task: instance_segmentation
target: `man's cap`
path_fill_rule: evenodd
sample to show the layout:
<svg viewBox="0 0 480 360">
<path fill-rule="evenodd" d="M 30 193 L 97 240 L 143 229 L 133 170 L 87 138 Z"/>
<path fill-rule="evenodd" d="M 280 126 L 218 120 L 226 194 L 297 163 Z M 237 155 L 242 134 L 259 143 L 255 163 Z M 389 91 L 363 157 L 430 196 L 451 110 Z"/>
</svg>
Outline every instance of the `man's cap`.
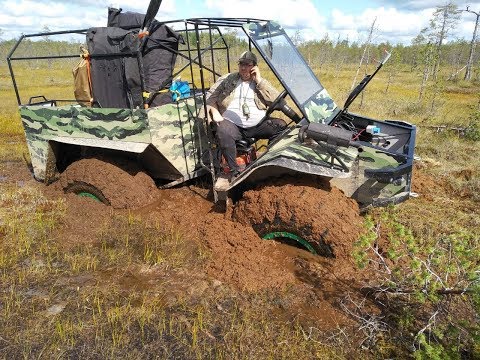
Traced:
<svg viewBox="0 0 480 360">
<path fill-rule="evenodd" d="M 254 65 L 257 65 L 257 58 L 255 54 L 250 51 L 246 51 L 241 54 L 239 59 L 238 61 L 239 63 L 248 62 L 253 62 Z"/>
</svg>

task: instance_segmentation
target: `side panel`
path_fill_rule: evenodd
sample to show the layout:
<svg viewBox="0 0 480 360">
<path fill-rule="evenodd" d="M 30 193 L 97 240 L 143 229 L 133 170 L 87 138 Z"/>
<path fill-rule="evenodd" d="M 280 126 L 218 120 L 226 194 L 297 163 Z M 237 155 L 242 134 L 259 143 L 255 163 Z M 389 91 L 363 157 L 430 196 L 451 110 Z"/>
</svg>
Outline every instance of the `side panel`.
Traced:
<svg viewBox="0 0 480 360">
<path fill-rule="evenodd" d="M 39 180 L 44 180 L 49 149 L 48 140 L 54 140 L 58 137 L 79 138 L 105 140 L 120 140 L 128 142 L 150 143 L 150 134 L 145 110 L 87 108 L 74 106 L 54 107 L 32 106 L 21 106 L 20 111 L 21 117 L 32 162 L 35 177 Z M 96 145 L 94 140 L 92 146 Z"/>
<path fill-rule="evenodd" d="M 398 125 L 392 122 L 378 122 L 387 133 L 378 135 L 381 140 L 374 137 L 374 144 L 363 142 L 360 151 L 353 147 L 348 148 L 334 147 L 323 142 L 307 141 L 301 143 L 298 139 L 298 129 L 294 129 L 275 144 L 232 183 L 230 189 L 245 181 L 259 181 L 272 175 L 293 174 L 305 173 L 319 176 L 329 179 L 332 185 L 342 190 L 346 195 L 355 199 L 362 205 L 382 205 L 404 201 L 409 196 L 411 180 L 411 170 L 415 133 L 415 127 L 404 125 Z"/>
<path fill-rule="evenodd" d="M 357 160 L 351 170 L 351 175 L 348 179 L 338 178 L 334 178 L 330 181 L 332 185 L 340 189 L 348 196 L 353 198 L 362 205 L 374 204 L 378 202 L 392 203 L 396 202 L 395 197 L 409 194 L 410 184 L 410 173 L 387 182 L 377 180 L 366 176 L 365 170 L 376 170 L 385 169 L 392 170 L 402 165 L 392 157 L 372 148 L 364 147 L 364 151 L 360 153 Z"/>
<path fill-rule="evenodd" d="M 190 179 L 202 173 L 201 159 L 206 153 L 208 146 L 203 124 L 203 119 L 199 118 L 198 114 L 202 106 L 201 98 L 189 98 L 175 103 L 164 105 L 160 107 L 152 108 L 147 111 L 153 146 L 182 174 L 185 179 Z"/>
<path fill-rule="evenodd" d="M 290 166 L 286 166 L 298 171 L 311 173 L 311 167 L 315 166 L 323 170 L 314 172 L 318 175 L 329 177 L 349 177 L 349 170 L 357 156 L 358 152 L 356 149 L 350 149 L 340 148 L 332 149 L 327 146 L 323 147 L 316 143 L 301 143 L 298 139 L 299 128 L 295 128 L 288 134 L 275 144 L 262 156 L 256 161 L 255 165 L 258 166 L 270 163 L 274 160 L 278 164 L 281 158 L 285 163 L 296 164 L 293 168 Z M 305 166 L 305 170 L 300 170 Z"/>
</svg>

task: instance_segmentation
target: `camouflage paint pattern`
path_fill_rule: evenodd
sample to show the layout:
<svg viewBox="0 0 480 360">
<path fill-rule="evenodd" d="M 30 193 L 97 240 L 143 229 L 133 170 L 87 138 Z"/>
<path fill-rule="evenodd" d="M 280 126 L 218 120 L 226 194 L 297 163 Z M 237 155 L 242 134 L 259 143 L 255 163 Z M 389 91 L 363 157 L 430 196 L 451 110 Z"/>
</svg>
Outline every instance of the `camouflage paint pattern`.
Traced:
<svg viewBox="0 0 480 360">
<path fill-rule="evenodd" d="M 204 128 L 203 121 L 198 115 L 202 107 L 202 103 L 201 98 L 190 98 L 173 103 L 150 109 L 147 111 L 151 135 L 152 143 L 182 175 L 186 180 L 196 176 L 195 171 L 201 168 L 200 161 L 203 152 L 207 151 L 208 147 L 208 143 L 205 135 L 199 137 L 199 132 Z M 200 138 L 203 142 L 201 145 Z"/>
<path fill-rule="evenodd" d="M 94 141 L 84 142 L 85 146 L 112 148 L 111 141 L 116 141 L 124 145 L 123 151 L 130 151 L 127 143 L 140 143 L 151 144 L 156 147 L 166 160 L 170 162 L 184 178 L 185 180 L 196 176 L 196 172 L 200 167 L 200 148 L 198 132 L 203 128 L 202 119 L 197 118 L 201 105 L 201 101 L 190 99 L 146 110 L 140 109 L 117 109 L 89 108 L 73 106 L 54 107 L 32 106 L 21 106 L 20 111 L 35 176 L 38 180 L 44 180 L 51 177 L 55 161 L 49 145 L 49 140 L 67 143 L 66 138 L 75 139 L 94 139 Z M 202 136 L 204 143 L 202 148 L 204 152 L 207 148 L 206 136 Z"/>
<path fill-rule="evenodd" d="M 202 118 L 198 117 L 202 104 L 199 99 L 190 98 L 179 102 L 145 110 L 79 108 L 74 106 L 54 108 L 37 106 L 21 107 L 21 115 L 32 160 L 35 177 L 40 180 L 51 177 L 55 167 L 55 159 L 49 144 L 49 140 L 65 142 L 69 139 L 92 139 L 83 143 L 106 148 L 114 142 L 124 146 L 124 151 L 130 151 L 128 144 L 137 143 L 152 144 L 162 155 L 180 174 L 178 183 L 202 174 L 201 159 L 209 147 L 205 134 L 198 135 L 204 127 Z M 368 203 L 377 198 L 389 198 L 405 191 L 406 178 L 401 184 L 383 184 L 364 176 L 364 169 L 379 169 L 387 167 L 396 167 L 400 164 L 390 156 L 367 147 L 359 154 L 356 149 L 337 148 L 336 154 L 342 161 L 347 170 L 321 146 L 315 143 L 301 143 L 298 139 L 299 128 L 295 128 L 276 143 L 264 154 L 236 181 L 230 185 L 230 189 L 236 186 L 261 167 L 273 166 L 335 179 L 333 184 L 358 201 Z M 328 112 L 329 108 L 320 106 L 320 111 Z"/>
<path fill-rule="evenodd" d="M 304 106 L 304 108 L 307 118 L 310 122 L 321 123 L 327 123 L 340 111 L 332 98 L 331 98 L 326 89 L 323 89 L 314 97 L 307 102 Z"/>
<path fill-rule="evenodd" d="M 332 159 L 332 156 L 319 146 L 311 146 L 305 143 L 301 143 L 298 139 L 299 128 L 295 128 L 283 138 L 272 146 L 267 153 L 260 157 L 257 163 L 260 165 L 268 162 L 277 157 L 284 157 L 290 159 L 317 165 L 324 167 L 336 169 L 339 174 L 336 176 L 342 176 L 342 172 L 348 173 L 348 170 L 342 171 L 342 167 L 338 160 Z M 358 153 L 356 149 L 349 149 L 339 148 L 336 155 L 340 158 L 347 167 L 350 168 Z M 333 167 L 331 165 L 333 160 Z M 349 176 L 345 174 L 343 176 Z"/>
<path fill-rule="evenodd" d="M 344 191 L 345 195 L 353 198 L 361 204 L 371 204 L 372 202 L 384 199 L 389 199 L 393 200 L 394 197 L 405 192 L 409 193 L 410 189 L 406 177 L 402 177 L 402 181 L 398 184 L 388 183 L 383 183 L 365 176 L 365 169 L 372 169 L 397 168 L 400 164 L 394 158 L 373 148 L 364 147 L 362 152 L 358 154 L 358 158 L 351 168 L 351 176 L 347 179 L 338 178 L 331 179 L 331 184 Z"/>
<path fill-rule="evenodd" d="M 20 113 L 32 162 L 35 177 L 39 180 L 45 180 L 47 161 L 51 151 L 47 141 L 53 140 L 57 137 L 67 137 L 78 138 L 118 140 L 150 143 L 150 134 L 146 114 L 144 110 L 89 108 L 71 105 L 58 107 L 30 106 L 20 106 Z"/>
<path fill-rule="evenodd" d="M 343 169 L 339 162 L 330 155 L 325 149 L 314 142 L 312 144 L 302 143 L 298 140 L 298 129 L 294 129 L 282 139 L 273 145 L 271 149 L 263 155 L 234 182 L 230 186 L 227 191 L 238 185 L 262 167 L 269 166 L 288 168 L 300 173 L 314 174 L 332 179 L 331 184 L 342 190 L 348 196 L 363 204 L 367 204 L 384 199 L 393 200 L 397 196 L 408 194 L 409 190 L 407 178 L 403 177 L 401 182 L 397 184 L 384 183 L 365 177 L 364 173 L 366 169 L 374 169 L 395 168 L 401 165 L 393 157 L 365 145 L 360 153 L 356 148 L 337 148 L 336 154 L 348 169 Z"/>
</svg>

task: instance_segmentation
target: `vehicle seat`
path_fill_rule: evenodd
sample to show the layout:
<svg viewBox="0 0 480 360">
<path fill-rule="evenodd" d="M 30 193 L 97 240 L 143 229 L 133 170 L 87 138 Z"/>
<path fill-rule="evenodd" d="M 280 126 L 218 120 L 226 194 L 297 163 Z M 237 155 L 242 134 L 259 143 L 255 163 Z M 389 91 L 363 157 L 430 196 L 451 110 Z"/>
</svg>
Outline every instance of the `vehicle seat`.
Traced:
<svg viewBox="0 0 480 360">
<path fill-rule="evenodd" d="M 237 151 L 241 151 L 248 152 L 252 145 L 253 145 L 256 143 L 257 139 L 253 138 L 244 138 L 236 141 Z"/>
</svg>

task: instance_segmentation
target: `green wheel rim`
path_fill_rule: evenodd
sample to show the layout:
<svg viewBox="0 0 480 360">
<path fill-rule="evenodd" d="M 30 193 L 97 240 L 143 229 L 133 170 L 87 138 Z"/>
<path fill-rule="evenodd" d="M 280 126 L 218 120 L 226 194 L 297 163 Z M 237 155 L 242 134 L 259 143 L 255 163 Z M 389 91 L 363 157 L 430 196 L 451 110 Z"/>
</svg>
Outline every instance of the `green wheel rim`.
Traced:
<svg viewBox="0 0 480 360">
<path fill-rule="evenodd" d="M 313 254 L 317 255 L 317 253 L 310 243 L 304 239 L 297 235 L 292 233 L 278 231 L 280 232 L 271 232 L 266 234 L 261 238 L 265 240 L 270 240 L 278 238 L 286 238 L 291 239 L 296 241 L 305 248 Z"/>
<path fill-rule="evenodd" d="M 92 194 L 88 192 L 81 192 L 77 193 L 78 196 L 91 198 L 99 202 L 102 202 L 98 197 L 93 194 Z"/>
</svg>

